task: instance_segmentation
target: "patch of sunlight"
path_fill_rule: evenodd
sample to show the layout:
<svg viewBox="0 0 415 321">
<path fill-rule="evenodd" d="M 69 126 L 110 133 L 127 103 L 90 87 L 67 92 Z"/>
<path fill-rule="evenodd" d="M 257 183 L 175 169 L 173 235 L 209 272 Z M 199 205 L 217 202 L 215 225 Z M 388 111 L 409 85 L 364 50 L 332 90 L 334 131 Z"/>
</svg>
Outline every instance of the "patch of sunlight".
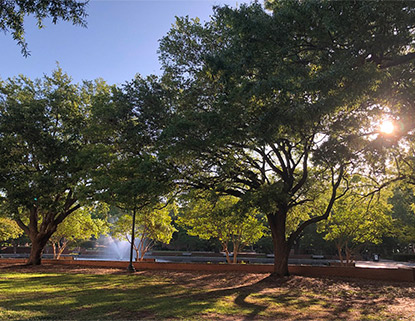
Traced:
<svg viewBox="0 0 415 321">
<path fill-rule="evenodd" d="M 225 296 L 218 299 L 213 303 L 212 307 L 205 309 L 204 310 L 205 313 L 213 313 L 229 315 L 230 314 L 242 314 L 244 315 L 250 313 L 252 309 L 246 306 L 242 306 L 235 303 L 236 296 L 235 295 L 231 295 L 229 296 Z"/>
<path fill-rule="evenodd" d="M 57 301 L 60 307 L 61 307 L 65 305 L 76 304 L 77 304 L 78 301 L 74 298 L 70 297 L 58 297 L 54 296 L 50 298 L 41 299 L 43 298 L 37 298 L 26 302 L 18 303 L 20 304 L 15 304 L 15 306 L 24 307 L 38 306 L 45 307 L 51 306 L 52 307 L 56 306 Z"/>
<path fill-rule="evenodd" d="M 41 319 L 46 317 L 46 314 L 40 311 L 22 310 L 6 310 L 0 307 L 0 320 L 16 320 Z"/>
<path fill-rule="evenodd" d="M 15 296 L 19 296 L 25 294 L 49 294 L 53 293 L 62 292 L 63 288 L 49 287 L 43 287 L 39 290 L 39 286 L 28 286 L 24 288 L 15 288 L 1 289 L 2 294 L 7 295 L 7 294 L 11 294 Z"/>
</svg>

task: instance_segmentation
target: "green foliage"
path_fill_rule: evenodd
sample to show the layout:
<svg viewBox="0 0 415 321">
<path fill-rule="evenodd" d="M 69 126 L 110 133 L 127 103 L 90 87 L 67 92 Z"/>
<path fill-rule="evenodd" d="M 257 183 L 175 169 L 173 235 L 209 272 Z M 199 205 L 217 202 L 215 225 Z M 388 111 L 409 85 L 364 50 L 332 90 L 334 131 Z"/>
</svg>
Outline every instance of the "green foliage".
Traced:
<svg viewBox="0 0 415 321">
<path fill-rule="evenodd" d="M 91 207 L 83 207 L 66 218 L 58 227 L 55 233 L 51 236 L 50 241 L 54 249 L 54 258 L 59 259 L 61 255 L 68 245 L 88 240 L 92 238 L 98 239 L 100 235 L 106 235 L 109 231 L 109 225 L 105 220 L 98 218 L 93 218 L 94 214 L 97 210 L 97 208 Z"/>
<path fill-rule="evenodd" d="M 393 195 L 390 200 L 390 202 L 393 206 L 392 211 L 392 216 L 394 219 L 394 225 L 395 235 L 401 245 L 407 246 L 412 243 L 415 243 L 415 215 L 414 210 L 415 198 L 413 190 L 402 184 L 402 185 L 398 187 L 393 190 Z"/>
<path fill-rule="evenodd" d="M 68 0 L 62 1 L 40 0 L 29 0 L 9 1 L 8 0 L 0 2 L 0 30 L 6 33 L 11 33 L 13 38 L 21 48 L 22 53 L 25 57 L 29 55 L 27 44 L 25 41 L 24 18 L 29 15 L 34 15 L 37 21 L 37 25 L 39 29 L 44 28 L 43 20 L 49 17 L 51 18 L 53 23 L 56 24 L 59 20 L 70 21 L 75 25 L 86 26 L 85 18 L 87 17 L 86 8 L 88 1 Z"/>
<path fill-rule="evenodd" d="M 88 115 L 91 110 L 90 88 L 86 85 L 82 86 L 72 84 L 70 77 L 58 68 L 52 75 L 34 81 L 22 76 L 0 83 L 0 93 L 1 97 L 0 110 L 0 146 L 3 157 L 0 162 L 0 175 L 1 179 L 0 188 L 5 197 L 6 208 L 15 214 L 19 208 L 28 209 L 34 207 L 44 211 L 53 210 L 60 210 L 65 204 L 64 195 L 71 189 L 72 193 L 79 192 L 87 177 L 88 171 L 96 166 L 94 156 L 94 146 L 90 146 L 86 129 L 89 125 Z M 102 82 L 96 84 L 106 89 L 106 85 Z"/>
<path fill-rule="evenodd" d="M 238 207 L 238 198 L 226 196 L 211 199 L 206 193 L 203 198 L 198 197 L 190 201 L 180 214 L 178 220 L 178 224 L 186 228 L 189 235 L 197 236 L 203 239 L 209 239 L 214 238 L 219 240 L 226 254 L 228 263 L 230 263 L 229 253 L 231 242 L 234 255 L 232 263 L 236 263 L 238 252 L 246 246 L 256 243 L 264 234 L 265 227 L 261 221 L 257 210 Z"/>
<path fill-rule="evenodd" d="M 23 231 L 19 228 L 16 222 L 8 218 L 0 217 L 0 242 L 9 240 L 17 238 L 22 235 Z"/>
<path fill-rule="evenodd" d="M 173 171 L 158 150 L 157 145 L 160 134 L 165 122 L 166 114 L 162 100 L 164 91 L 153 77 L 143 78 L 137 76 L 134 80 L 113 92 L 111 98 L 103 97 L 103 103 L 94 105 L 98 108 L 94 109 L 96 128 L 91 129 L 93 137 L 103 148 L 102 154 L 106 159 L 106 165 L 96 169 L 93 174 L 92 185 L 97 192 L 96 197 L 114 206 L 127 210 L 131 210 L 155 206 L 174 188 L 172 177 Z"/>
<path fill-rule="evenodd" d="M 346 256 L 346 264 L 349 264 L 353 259 L 355 252 L 361 245 L 370 243 L 375 244 L 381 243 L 383 237 L 391 232 L 393 221 L 391 215 L 391 210 L 392 206 L 387 202 L 391 192 L 384 191 L 380 194 L 365 198 L 360 195 L 350 193 L 336 203 L 330 216 L 326 222 L 319 224 L 319 232 L 325 233 L 324 239 L 335 242 L 341 262 L 343 263 L 343 257 L 342 253 L 344 252 Z"/>
<path fill-rule="evenodd" d="M 380 112 L 388 110 L 385 103 L 389 87 L 397 88 L 404 77 L 409 85 L 411 77 L 399 74 L 415 56 L 406 49 L 414 40 L 414 7 L 412 2 L 391 2 L 287 1 L 267 2 L 268 12 L 260 4 L 242 5 L 236 9 L 227 7 L 216 8 L 211 20 L 203 25 L 198 19 L 180 18 L 161 42 L 160 50 L 164 71 L 163 82 L 171 88 L 177 88 L 173 120 L 166 133 L 171 139 L 166 142 L 173 160 L 179 166 L 182 179 L 188 186 L 199 189 L 212 190 L 238 197 L 258 208 L 267 216 L 277 249 L 275 253 L 281 259 L 287 257 L 290 249 L 305 227 L 327 218 L 335 202 L 343 192 L 354 171 L 370 172 L 378 181 L 387 177 L 382 171 L 388 163 L 383 151 L 390 144 L 388 138 L 375 132 L 373 122 L 381 118 Z M 387 101 L 398 99 L 404 102 L 404 94 L 395 95 Z M 368 170 L 366 165 L 383 163 Z"/>
<path fill-rule="evenodd" d="M 91 173 L 104 162 L 102 151 L 104 145 L 92 140 L 91 129 L 95 127 L 94 111 L 100 103 L 98 97 L 107 96 L 111 89 L 102 81 L 91 82 L 80 85 L 73 84 L 70 77 L 59 68 L 52 73 L 54 74 L 33 81 L 23 76 L 0 82 L 0 151 L 2 156 L 0 160 L 0 192 L 3 198 L 2 210 L 15 220 L 30 238 L 33 246 L 37 245 L 36 263 L 40 260 L 39 255 L 41 250 L 61 222 L 69 215 L 91 199 L 93 192 L 91 181 Z"/>
<path fill-rule="evenodd" d="M 137 256 L 137 260 L 142 260 L 146 252 L 153 246 L 154 242 L 161 242 L 167 244 L 170 242 L 173 234 L 176 230 L 172 225 L 171 213 L 175 209 L 171 206 L 159 204 L 159 208 L 144 208 L 136 212 L 135 219 L 135 235 L 134 246 Z M 126 240 L 131 243 L 132 222 L 133 218 L 131 214 L 123 214 L 115 221 L 112 227 L 111 232 L 114 237 L 122 240 Z"/>
</svg>

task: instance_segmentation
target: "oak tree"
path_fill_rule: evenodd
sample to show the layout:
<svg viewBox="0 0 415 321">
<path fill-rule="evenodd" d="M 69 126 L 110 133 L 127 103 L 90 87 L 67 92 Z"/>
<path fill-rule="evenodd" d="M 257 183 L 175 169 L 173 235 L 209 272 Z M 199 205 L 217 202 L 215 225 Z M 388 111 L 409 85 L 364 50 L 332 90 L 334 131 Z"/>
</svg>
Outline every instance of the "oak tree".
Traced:
<svg viewBox="0 0 415 321">
<path fill-rule="evenodd" d="M 376 104 L 379 90 L 383 84 L 391 82 L 389 69 L 411 63 L 415 55 L 406 49 L 414 39 L 413 29 L 415 11 L 411 2 L 392 3 L 388 2 L 282 1 L 268 2 L 268 12 L 256 4 L 233 9 L 227 7 L 217 8 L 210 22 L 202 24 L 196 19 L 181 18 L 161 42 L 161 59 L 165 73 L 164 82 L 172 88 L 177 88 L 176 99 L 173 103 L 174 116 L 166 134 L 171 157 L 181 167 L 182 185 L 191 188 L 212 190 L 237 197 L 260 209 L 266 216 L 272 233 L 275 255 L 274 269 L 277 276 L 288 275 L 288 253 L 305 226 L 327 219 L 335 203 L 347 190 L 348 176 L 362 166 L 365 158 L 360 154 L 370 142 L 370 134 L 361 135 L 362 124 L 369 123 L 364 117 Z M 287 232 L 287 221 L 298 212 L 297 207 L 320 202 L 319 208 L 308 207 L 308 213 L 299 220 L 294 230 Z"/>
<path fill-rule="evenodd" d="M 86 83 L 82 86 L 73 84 L 69 76 L 57 68 L 50 77 L 45 75 L 42 79 L 31 80 L 23 76 L 0 82 L 0 192 L 3 197 L 5 211 L 30 238 L 32 245 L 28 264 L 40 264 L 44 247 L 58 227 L 68 216 L 81 208 L 83 202 L 91 198 L 93 193 L 90 189 L 90 173 L 98 166 L 100 146 L 92 143 L 89 137 L 92 118 L 92 105 L 97 102 L 93 96 L 109 96 L 110 89 L 104 82 Z"/>
</svg>

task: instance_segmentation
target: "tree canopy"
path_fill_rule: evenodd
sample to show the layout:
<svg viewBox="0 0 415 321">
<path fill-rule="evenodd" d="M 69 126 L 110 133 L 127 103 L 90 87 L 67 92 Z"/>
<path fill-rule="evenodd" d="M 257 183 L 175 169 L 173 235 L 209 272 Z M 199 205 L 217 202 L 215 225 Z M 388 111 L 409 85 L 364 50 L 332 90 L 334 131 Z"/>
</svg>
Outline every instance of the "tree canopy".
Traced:
<svg viewBox="0 0 415 321">
<path fill-rule="evenodd" d="M 99 206 L 90 206 L 86 207 L 83 207 L 67 217 L 62 223 L 58 225 L 57 229 L 50 238 L 50 242 L 52 245 L 54 254 L 54 258 L 59 259 L 66 248 L 71 244 L 81 241 L 88 240 L 92 238 L 98 239 L 102 235 L 108 234 L 109 230 L 108 222 L 95 216 L 93 212 L 101 210 Z"/>
<path fill-rule="evenodd" d="M 86 26 L 86 22 L 85 18 L 87 17 L 86 8 L 88 0 L 83 1 L 75 0 L 56 1 L 50 0 L 4 0 L 0 2 L 0 30 L 7 34 L 10 33 L 21 49 L 23 56 L 28 56 L 30 53 L 28 49 L 28 45 L 25 40 L 24 18 L 29 15 L 33 15 L 37 21 L 37 25 L 40 29 L 44 27 L 43 22 L 46 18 L 50 17 L 54 25 L 60 20 L 69 21 L 75 25 Z"/>
<path fill-rule="evenodd" d="M 0 217 L 0 242 L 6 241 L 17 238 L 23 234 L 23 232 L 19 227 L 15 221 L 11 219 L 3 217 Z"/>
<path fill-rule="evenodd" d="M 354 191 L 350 193 L 343 198 L 336 202 L 329 218 L 320 224 L 319 231 L 325 234 L 324 238 L 335 242 L 341 264 L 349 264 L 353 262 L 354 256 L 360 247 L 369 244 L 379 244 L 385 235 L 392 234 L 393 230 L 393 222 L 391 214 L 392 205 L 387 202 L 391 195 L 390 191 L 384 190 L 378 194 L 365 198 L 362 194 L 358 194 Z"/>
<path fill-rule="evenodd" d="M 152 248 L 155 242 L 159 242 L 169 244 L 173 234 L 176 230 L 171 223 L 172 223 L 171 211 L 174 211 L 174 207 L 163 204 L 158 204 L 160 208 L 153 208 L 149 207 L 140 209 L 136 214 L 135 220 L 135 238 L 133 246 L 136 253 L 136 261 L 143 260 L 145 253 Z M 132 240 L 131 235 L 131 223 L 133 219 L 132 215 L 128 214 L 123 214 L 114 222 L 112 229 L 112 236 L 121 240 L 126 240 L 131 244 Z"/>
<path fill-rule="evenodd" d="M 255 208 L 245 208 L 239 204 L 237 197 L 228 196 L 216 197 L 206 193 L 192 198 L 182 210 L 179 216 L 178 223 L 182 226 L 186 227 L 189 235 L 200 237 L 202 239 L 209 239 L 214 238 L 219 240 L 226 255 L 227 262 L 231 264 L 230 252 L 233 251 L 233 263 L 237 263 L 237 255 L 244 247 L 256 243 L 264 234 L 265 228 L 261 219 L 261 216 Z"/>
<path fill-rule="evenodd" d="M 23 76 L 0 82 L 0 151 L 2 156 L 0 160 L 0 191 L 3 198 L 4 211 L 13 218 L 30 238 L 32 243 L 32 251 L 28 263 L 39 264 L 42 250 L 51 236 L 63 220 L 81 207 L 81 202 L 91 198 L 90 187 L 90 173 L 99 166 L 99 152 L 103 149 L 97 144 L 93 144 L 89 135 L 93 120 L 93 104 L 98 103 L 93 96 L 106 95 L 110 90 L 104 82 L 86 83 L 81 86 L 72 84 L 70 77 L 57 68 L 53 74 L 33 81 Z"/>
<path fill-rule="evenodd" d="M 184 186 L 201 189 L 212 189 L 218 192 L 238 197 L 258 208 L 266 214 L 273 236 L 275 255 L 275 273 L 282 276 L 288 273 L 287 265 L 288 253 L 295 240 L 306 226 L 328 218 L 335 202 L 348 189 L 349 175 L 366 164 L 367 158 L 378 152 L 377 144 L 383 139 L 375 139 L 370 135 L 380 136 L 373 128 L 374 109 L 386 111 L 379 103 L 385 97 L 378 91 L 401 78 L 388 71 L 412 61 L 414 54 L 406 51 L 413 38 L 413 4 L 409 2 L 392 3 L 386 2 L 277 1 L 267 3 L 269 11 L 264 10 L 259 4 L 243 5 L 236 9 L 225 7 L 216 9 L 211 21 L 201 24 L 197 19 L 179 18 L 175 25 L 161 42 L 161 59 L 164 69 L 164 82 L 177 90 L 173 106 L 174 116 L 166 136 L 171 137 L 167 144 L 173 159 L 180 168 Z M 296 207 L 319 202 L 319 208 L 309 207 L 308 215 L 303 215 L 295 230 L 287 234 L 287 218 L 297 213 Z"/>
<path fill-rule="evenodd" d="M 92 185 L 96 193 L 95 197 L 112 205 L 128 211 L 139 210 L 143 208 L 150 208 L 160 203 L 174 188 L 173 176 L 174 171 L 158 148 L 158 141 L 160 134 L 166 123 L 167 113 L 163 100 L 167 98 L 163 95 L 164 91 L 153 76 L 146 79 L 137 76 L 134 80 L 117 89 L 110 98 L 104 97 L 105 103 L 98 104 L 95 113 L 97 128 L 93 128 L 95 140 L 103 149 L 101 154 L 105 159 L 106 165 L 96 169 L 93 175 Z"/>
</svg>

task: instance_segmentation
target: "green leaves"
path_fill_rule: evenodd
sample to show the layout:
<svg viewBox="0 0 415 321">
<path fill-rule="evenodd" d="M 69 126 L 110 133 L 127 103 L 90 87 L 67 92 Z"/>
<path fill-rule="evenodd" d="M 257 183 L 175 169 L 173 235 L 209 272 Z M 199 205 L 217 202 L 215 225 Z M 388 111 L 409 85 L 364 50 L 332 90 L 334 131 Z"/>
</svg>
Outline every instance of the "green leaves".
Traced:
<svg viewBox="0 0 415 321">
<path fill-rule="evenodd" d="M 46 211 L 57 208 L 59 202 L 55 202 L 56 197 L 69 189 L 76 190 L 81 182 L 86 179 L 85 172 L 94 165 L 83 161 L 88 149 L 88 143 L 83 133 L 88 124 L 87 111 L 90 107 L 83 97 L 83 87 L 71 84 L 71 79 L 58 68 L 51 77 L 46 76 L 41 80 L 32 81 L 24 77 L 15 78 L 1 83 L 0 122 L 0 148 L 2 152 L 2 157 L 0 161 L 0 189 L 7 195 L 7 202 L 11 205 L 31 208 L 36 197 L 36 206 Z"/>
<path fill-rule="evenodd" d="M 43 20 L 48 17 L 52 17 L 52 21 L 55 25 L 59 19 L 66 21 L 70 21 L 75 25 L 86 26 L 86 8 L 88 1 L 67 0 L 63 1 L 39 0 L 27 0 L 11 1 L 7 0 L 0 3 L 0 30 L 6 33 L 11 33 L 13 38 L 21 48 L 22 53 L 26 58 L 29 54 L 28 47 L 24 37 L 25 32 L 24 27 L 24 19 L 26 15 L 34 15 L 37 20 L 37 24 L 39 29 L 43 28 Z"/>
<path fill-rule="evenodd" d="M 169 114 L 168 103 L 164 102 L 169 99 L 168 92 L 156 78 L 150 77 L 143 79 L 137 76 L 132 82 L 128 83 L 121 89 L 113 90 L 110 104 L 104 97 L 103 104 L 99 104 L 95 111 L 95 120 L 99 122 L 96 127 L 103 129 L 97 133 L 91 132 L 95 142 L 102 146 L 102 164 L 93 171 L 91 184 L 97 193 L 98 198 L 108 203 L 126 210 L 140 209 L 144 207 L 150 207 L 159 203 L 174 187 L 172 177 L 174 170 L 165 160 L 164 156 L 159 150 L 160 136 L 165 125 Z"/>
<path fill-rule="evenodd" d="M 348 194 L 347 196 L 337 201 L 330 216 L 326 222 L 322 223 L 319 227 L 320 231 L 325 233 L 325 240 L 333 240 L 345 247 L 352 249 L 358 245 L 366 243 L 372 243 L 377 244 L 381 242 L 383 236 L 390 234 L 392 227 L 392 220 L 391 213 L 392 205 L 388 203 L 390 193 L 383 191 L 381 194 L 365 198 L 359 195 Z"/>
<path fill-rule="evenodd" d="M 94 209 L 93 207 L 85 207 L 80 209 L 69 216 L 59 225 L 56 232 L 51 237 L 50 241 L 57 243 L 63 239 L 67 242 L 74 242 L 84 240 L 88 240 L 94 236 L 97 240 L 100 235 L 106 234 L 109 232 L 109 228 L 108 224 L 105 220 L 98 218 L 93 218 L 92 213 Z"/>
<path fill-rule="evenodd" d="M 176 230 L 171 223 L 172 223 L 172 214 L 174 214 L 174 206 L 163 204 L 157 204 L 157 206 L 142 208 L 136 212 L 135 231 L 135 239 L 134 246 L 137 252 L 137 256 L 142 258 L 147 250 L 150 249 L 154 242 L 160 242 L 165 244 L 169 244 L 173 234 Z M 112 235 L 116 238 L 123 240 L 126 240 L 131 243 L 131 227 L 133 218 L 130 212 L 127 214 L 123 214 L 117 218 L 111 229 Z"/>
<path fill-rule="evenodd" d="M 23 234 L 23 232 L 19 227 L 15 221 L 8 218 L 2 217 L 0 217 L 0 242 L 6 241 L 8 240 L 17 238 Z"/>
<path fill-rule="evenodd" d="M 229 242 L 234 243 L 235 250 L 237 251 L 239 246 L 243 247 L 257 242 L 264 234 L 265 228 L 260 218 L 260 214 L 254 208 L 247 208 L 238 202 L 237 198 L 228 196 L 216 197 L 205 193 L 190 200 L 186 207 L 180 213 L 178 223 L 188 229 L 188 234 L 205 239 L 215 238 L 219 240 L 223 246 Z"/>
</svg>

